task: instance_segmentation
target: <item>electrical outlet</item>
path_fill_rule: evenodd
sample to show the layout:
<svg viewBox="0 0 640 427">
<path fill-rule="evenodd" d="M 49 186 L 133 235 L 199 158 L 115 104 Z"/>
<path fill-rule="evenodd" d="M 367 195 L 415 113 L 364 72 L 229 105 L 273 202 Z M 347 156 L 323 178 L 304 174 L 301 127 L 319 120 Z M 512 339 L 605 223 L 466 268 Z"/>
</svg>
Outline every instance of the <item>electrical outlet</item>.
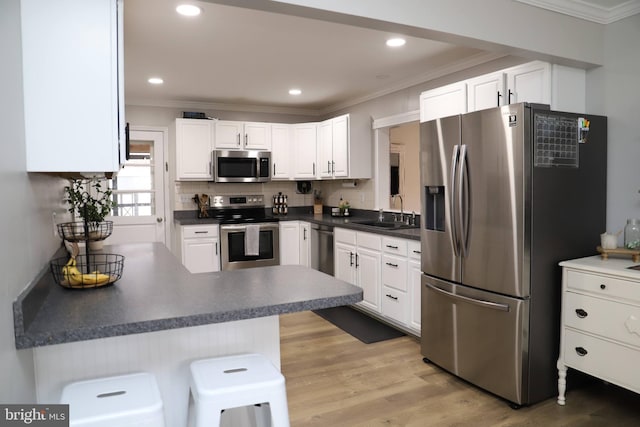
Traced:
<svg viewBox="0 0 640 427">
<path fill-rule="evenodd" d="M 365 201 L 365 193 L 363 192 L 359 192 L 360 200 L 361 203 L 364 203 Z"/>
</svg>

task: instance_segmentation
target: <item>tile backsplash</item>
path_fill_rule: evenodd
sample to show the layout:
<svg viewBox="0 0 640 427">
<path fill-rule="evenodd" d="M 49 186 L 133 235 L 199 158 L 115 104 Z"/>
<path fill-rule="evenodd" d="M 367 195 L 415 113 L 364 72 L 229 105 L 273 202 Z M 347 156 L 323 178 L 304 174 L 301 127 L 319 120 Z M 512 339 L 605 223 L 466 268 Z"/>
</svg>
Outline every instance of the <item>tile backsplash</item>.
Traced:
<svg viewBox="0 0 640 427">
<path fill-rule="evenodd" d="M 353 209 L 372 209 L 374 204 L 374 195 L 373 180 L 358 180 L 355 187 L 346 186 L 342 183 L 354 181 L 332 180 L 312 181 L 312 191 L 308 194 L 300 194 L 296 192 L 296 181 L 273 181 L 266 183 L 223 183 L 178 181 L 174 182 L 174 210 L 194 210 L 198 207 L 193 200 L 194 194 L 223 195 L 243 195 L 262 194 L 266 197 L 265 204 L 269 208 L 272 204 L 272 196 L 281 192 L 288 196 L 288 205 L 292 207 L 307 206 L 313 205 L 313 190 L 320 190 L 324 206 L 338 206 L 340 198 L 348 202 Z"/>
</svg>

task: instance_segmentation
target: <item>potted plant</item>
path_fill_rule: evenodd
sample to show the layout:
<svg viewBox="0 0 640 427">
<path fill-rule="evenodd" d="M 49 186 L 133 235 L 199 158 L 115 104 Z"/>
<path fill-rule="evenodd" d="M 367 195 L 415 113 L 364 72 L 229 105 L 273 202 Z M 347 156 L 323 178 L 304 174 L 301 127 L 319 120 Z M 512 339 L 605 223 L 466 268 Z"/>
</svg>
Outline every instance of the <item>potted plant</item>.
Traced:
<svg viewBox="0 0 640 427">
<path fill-rule="evenodd" d="M 69 210 L 74 220 L 79 217 L 83 222 L 78 227 L 74 227 L 74 233 L 80 233 L 84 235 L 87 229 L 89 235 L 83 237 L 88 237 L 89 241 L 101 241 L 107 237 L 111 232 L 111 227 L 105 227 L 104 218 L 111 213 L 112 208 L 117 204 L 112 199 L 112 190 L 103 185 L 105 178 L 95 177 L 84 179 L 72 179 L 69 185 L 64 188 L 66 197 L 65 200 L 69 206 Z"/>
</svg>

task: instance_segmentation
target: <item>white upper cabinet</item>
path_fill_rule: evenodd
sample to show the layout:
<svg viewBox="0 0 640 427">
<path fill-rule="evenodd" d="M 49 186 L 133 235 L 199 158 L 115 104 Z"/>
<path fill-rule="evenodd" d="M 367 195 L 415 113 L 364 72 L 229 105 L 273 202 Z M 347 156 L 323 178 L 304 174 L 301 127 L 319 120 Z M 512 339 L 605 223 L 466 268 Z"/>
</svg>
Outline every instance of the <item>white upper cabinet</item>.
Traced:
<svg viewBox="0 0 640 427">
<path fill-rule="evenodd" d="M 176 180 L 203 180 L 208 181 L 213 180 L 211 164 L 212 156 L 212 146 L 214 121 L 210 120 L 190 119 L 176 119 L 174 124 L 175 130 L 176 156 Z"/>
<path fill-rule="evenodd" d="M 512 68 L 506 70 L 507 92 L 506 104 L 511 104 L 521 102 L 525 102 L 547 104 L 551 105 L 551 65 L 540 61 L 536 61 Z"/>
<path fill-rule="evenodd" d="M 420 113 L 422 122 L 438 118 L 510 104 L 524 102 L 550 105 L 553 110 L 577 112 L 585 112 L 586 74 L 583 70 L 537 61 L 528 63 L 424 92 L 420 95 Z M 462 108 L 463 99 L 465 104 Z"/>
<path fill-rule="evenodd" d="M 269 123 L 253 122 L 223 121 L 219 119 L 215 126 L 215 149 L 244 150 L 271 150 L 271 136 Z"/>
<path fill-rule="evenodd" d="M 465 82 L 456 83 L 423 92 L 420 96 L 420 121 L 424 122 L 443 117 L 465 113 L 467 112 L 467 86 Z"/>
<path fill-rule="evenodd" d="M 505 85 L 506 77 L 504 72 L 497 72 L 470 79 L 466 81 L 467 87 L 467 111 L 476 111 L 500 106 L 505 104 Z"/>
<path fill-rule="evenodd" d="M 344 178 L 349 177 L 349 150 L 350 146 L 349 135 L 349 115 L 343 115 L 321 122 L 318 126 L 318 161 L 321 178 Z"/>
<path fill-rule="evenodd" d="M 297 179 L 316 179 L 316 154 L 317 132 L 317 123 L 292 124 L 292 139 L 291 143 L 293 147 L 293 177 Z"/>
<path fill-rule="evenodd" d="M 122 54 L 122 0 L 67 0 L 62 2 L 47 0 L 21 0 L 22 50 L 26 151 L 26 170 L 32 172 L 117 172 L 124 161 L 125 144 L 124 133 L 124 90 Z"/>
<path fill-rule="evenodd" d="M 271 137 L 272 149 L 271 153 L 272 169 L 271 173 L 272 177 L 272 180 L 288 180 L 293 178 L 292 167 L 291 168 L 292 149 L 290 142 L 291 126 L 287 124 L 271 124 Z"/>
</svg>

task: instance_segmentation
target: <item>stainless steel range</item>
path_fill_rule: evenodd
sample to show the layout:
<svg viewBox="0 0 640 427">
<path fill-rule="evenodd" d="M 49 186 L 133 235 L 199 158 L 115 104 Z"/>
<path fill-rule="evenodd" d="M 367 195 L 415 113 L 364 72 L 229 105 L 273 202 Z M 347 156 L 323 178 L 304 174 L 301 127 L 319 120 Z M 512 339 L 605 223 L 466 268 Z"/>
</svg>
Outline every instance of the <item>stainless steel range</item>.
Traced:
<svg viewBox="0 0 640 427">
<path fill-rule="evenodd" d="M 210 198 L 211 208 L 209 212 L 209 216 L 218 220 L 220 224 L 221 252 L 221 270 L 232 270 L 265 266 L 279 265 L 279 232 L 278 219 L 266 213 L 263 195 L 241 195 L 239 196 L 214 196 Z"/>
</svg>

